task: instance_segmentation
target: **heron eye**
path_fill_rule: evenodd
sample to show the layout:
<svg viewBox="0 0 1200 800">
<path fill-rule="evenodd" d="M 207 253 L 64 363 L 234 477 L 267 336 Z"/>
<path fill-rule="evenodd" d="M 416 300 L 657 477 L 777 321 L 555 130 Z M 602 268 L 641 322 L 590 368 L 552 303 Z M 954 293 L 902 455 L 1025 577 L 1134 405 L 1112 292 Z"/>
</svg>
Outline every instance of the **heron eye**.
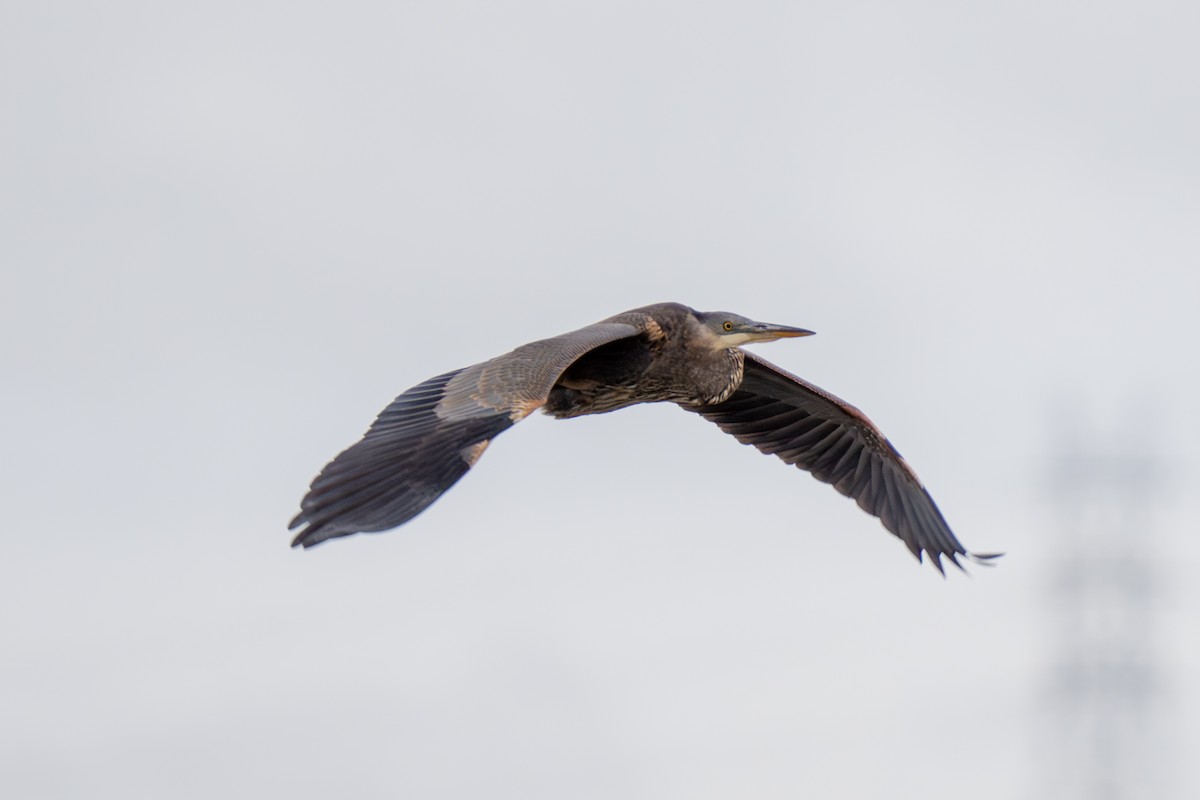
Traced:
<svg viewBox="0 0 1200 800">
<path fill-rule="evenodd" d="M 732 331 L 734 326 L 731 321 L 725 321 L 722 326 L 725 331 L 728 332 Z"/>
</svg>

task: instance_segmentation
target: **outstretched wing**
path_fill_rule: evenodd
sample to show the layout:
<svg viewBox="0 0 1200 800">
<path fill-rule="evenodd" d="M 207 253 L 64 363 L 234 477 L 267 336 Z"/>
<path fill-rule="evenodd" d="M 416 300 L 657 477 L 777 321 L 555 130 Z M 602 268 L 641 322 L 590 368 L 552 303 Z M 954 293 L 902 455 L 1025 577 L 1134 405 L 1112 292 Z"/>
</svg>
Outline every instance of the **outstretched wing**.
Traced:
<svg viewBox="0 0 1200 800">
<path fill-rule="evenodd" d="M 723 403 L 691 408 L 743 442 L 807 471 L 822 482 L 831 484 L 841 493 L 856 500 L 861 509 L 879 518 L 886 529 L 903 540 L 919 561 L 926 552 L 937 569 L 943 572 L 942 555 L 961 569 L 959 554 L 978 561 L 996 557 L 969 553 L 955 537 L 935 503 L 914 472 L 887 439 L 857 408 L 747 351 L 744 378 L 738 390 Z"/>
<path fill-rule="evenodd" d="M 468 471 L 492 439 L 543 404 L 560 374 L 581 356 L 602 345 L 642 333 L 635 317 L 628 322 L 603 322 L 553 338 L 526 344 L 503 356 L 430 379 L 406 391 L 382 411 L 362 439 L 332 460 L 314 481 L 289 529 L 305 526 L 294 538 L 293 546 L 310 547 L 328 539 L 363 532 L 379 532 L 399 526 L 424 510 Z"/>
</svg>

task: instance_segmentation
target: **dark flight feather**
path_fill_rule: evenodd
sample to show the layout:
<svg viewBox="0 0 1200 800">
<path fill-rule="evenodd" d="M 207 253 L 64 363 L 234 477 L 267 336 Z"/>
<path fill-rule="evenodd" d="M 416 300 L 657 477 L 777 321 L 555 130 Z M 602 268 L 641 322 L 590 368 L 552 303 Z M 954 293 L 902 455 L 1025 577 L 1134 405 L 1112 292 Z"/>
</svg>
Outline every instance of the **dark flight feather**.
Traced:
<svg viewBox="0 0 1200 800">
<path fill-rule="evenodd" d="M 957 555 L 983 562 L 996 556 L 970 554 L 955 537 L 938 508 L 913 471 L 882 433 L 855 407 L 747 351 L 743 381 L 737 391 L 723 403 L 705 406 L 681 406 L 706 418 L 742 442 L 811 473 L 819 481 L 833 485 L 840 493 L 853 498 L 863 510 L 879 518 L 885 528 L 902 540 L 919 561 L 927 553 L 937 570 L 943 571 L 942 556 L 961 568 Z"/>
<path fill-rule="evenodd" d="M 361 440 L 335 457 L 312 483 L 288 529 L 303 527 L 294 538 L 293 546 L 310 547 L 332 538 L 363 532 L 379 532 L 399 526 L 424 510 L 468 471 L 492 439 L 545 403 L 547 396 L 562 372 L 583 355 L 610 342 L 640 334 L 641 329 L 630 323 L 604 322 L 550 339 L 530 343 L 496 359 L 434 377 L 404 392 L 382 411 Z M 497 387 L 517 387 L 517 391 L 497 391 Z"/>
</svg>

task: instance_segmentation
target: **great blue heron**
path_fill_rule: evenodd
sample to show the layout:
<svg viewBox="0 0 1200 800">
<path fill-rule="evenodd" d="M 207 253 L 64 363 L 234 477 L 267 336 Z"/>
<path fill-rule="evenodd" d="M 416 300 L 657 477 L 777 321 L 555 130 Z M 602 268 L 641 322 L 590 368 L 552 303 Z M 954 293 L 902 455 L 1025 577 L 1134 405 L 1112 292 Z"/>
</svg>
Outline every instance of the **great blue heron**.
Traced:
<svg viewBox="0 0 1200 800">
<path fill-rule="evenodd" d="M 306 548 L 336 537 L 395 528 L 422 512 L 474 465 L 494 437 L 539 408 L 558 419 L 617 410 L 637 403 L 670 401 L 709 420 L 741 441 L 805 470 L 849 497 L 902 540 L 920 562 L 924 551 L 940 572 L 942 555 L 961 568 L 958 555 L 978 561 L 994 557 L 969 553 L 953 534 L 928 492 L 889 441 L 857 408 L 739 347 L 744 344 L 812 335 L 807 329 L 757 322 L 727 312 L 699 312 L 681 304 L 662 303 L 628 311 L 570 333 L 520 346 L 506 355 L 434 377 L 404 392 L 383 410 L 363 438 L 329 463 L 314 481 L 289 529 L 304 525 L 292 543 Z"/>
</svg>

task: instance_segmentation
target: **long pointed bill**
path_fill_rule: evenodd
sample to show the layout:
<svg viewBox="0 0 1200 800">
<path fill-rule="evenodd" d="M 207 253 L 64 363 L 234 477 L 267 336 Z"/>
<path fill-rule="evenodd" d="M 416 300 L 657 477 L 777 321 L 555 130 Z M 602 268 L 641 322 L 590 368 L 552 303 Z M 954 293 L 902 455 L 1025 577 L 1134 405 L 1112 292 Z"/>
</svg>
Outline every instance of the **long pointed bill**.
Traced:
<svg viewBox="0 0 1200 800">
<path fill-rule="evenodd" d="M 791 338 L 815 335 L 814 331 L 802 328 L 764 323 L 756 323 L 753 328 L 752 335 L 756 341 L 769 341 L 781 338 Z"/>
</svg>

